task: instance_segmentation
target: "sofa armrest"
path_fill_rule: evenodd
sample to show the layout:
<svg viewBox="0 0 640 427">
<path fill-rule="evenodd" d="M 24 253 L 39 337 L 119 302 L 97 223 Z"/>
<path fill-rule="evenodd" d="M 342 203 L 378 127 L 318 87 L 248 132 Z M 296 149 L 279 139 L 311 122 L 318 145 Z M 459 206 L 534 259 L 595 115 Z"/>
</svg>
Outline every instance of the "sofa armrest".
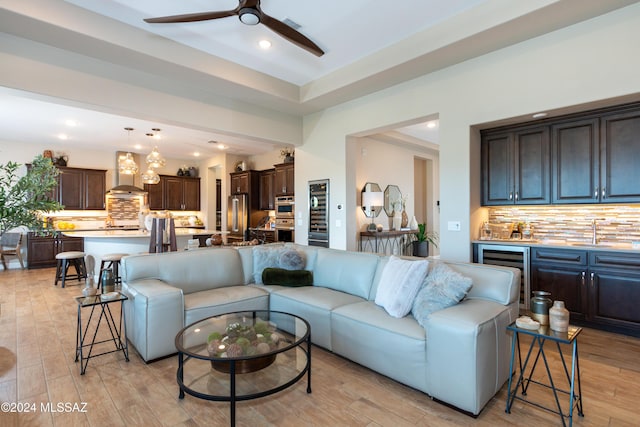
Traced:
<svg viewBox="0 0 640 427">
<path fill-rule="evenodd" d="M 427 381 L 429 393 L 434 397 L 476 415 L 504 384 L 508 377 L 511 338 L 505 328 L 513 321 L 510 307 L 491 301 L 477 299 L 464 301 L 452 307 L 435 312 L 428 318 L 426 326 L 427 346 Z"/>
<path fill-rule="evenodd" d="M 130 298 L 125 304 L 126 335 L 143 359 L 147 362 L 161 357 L 176 353 L 175 342 L 176 335 L 184 326 L 184 299 L 182 290 L 172 286 L 158 279 L 143 279 L 123 284 L 123 291 Z"/>
</svg>

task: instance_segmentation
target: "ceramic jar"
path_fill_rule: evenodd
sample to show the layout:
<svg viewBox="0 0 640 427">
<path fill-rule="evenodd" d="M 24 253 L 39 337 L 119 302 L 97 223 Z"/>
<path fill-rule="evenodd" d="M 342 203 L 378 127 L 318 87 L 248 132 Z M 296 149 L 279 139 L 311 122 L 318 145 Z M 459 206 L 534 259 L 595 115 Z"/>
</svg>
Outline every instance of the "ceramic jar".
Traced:
<svg viewBox="0 0 640 427">
<path fill-rule="evenodd" d="M 550 329 L 557 332 L 568 332 L 569 319 L 570 315 L 568 310 L 566 309 L 563 301 L 554 301 L 553 306 L 549 310 L 549 317 Z"/>
<path fill-rule="evenodd" d="M 550 298 L 551 295 L 550 292 L 542 291 L 532 291 L 533 296 L 530 301 L 531 318 L 537 321 L 542 325 L 549 325 L 549 310 L 552 305 L 552 301 Z"/>
</svg>

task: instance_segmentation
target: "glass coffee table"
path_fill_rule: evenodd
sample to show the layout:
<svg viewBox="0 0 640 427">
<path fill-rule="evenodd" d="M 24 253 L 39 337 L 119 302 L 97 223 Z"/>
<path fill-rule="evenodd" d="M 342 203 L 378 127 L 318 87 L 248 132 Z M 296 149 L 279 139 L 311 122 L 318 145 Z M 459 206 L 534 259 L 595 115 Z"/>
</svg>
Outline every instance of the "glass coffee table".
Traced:
<svg viewBox="0 0 640 427">
<path fill-rule="evenodd" d="M 179 398 L 183 400 L 185 393 L 205 400 L 230 402 L 230 424 L 235 426 L 235 407 L 237 401 L 254 399 L 276 393 L 289 387 L 307 375 L 307 393 L 311 393 L 311 352 L 310 325 L 306 320 L 288 313 L 273 311 L 243 311 L 213 316 L 191 324 L 180 331 L 175 339 L 178 356 L 177 381 L 180 389 Z"/>
</svg>

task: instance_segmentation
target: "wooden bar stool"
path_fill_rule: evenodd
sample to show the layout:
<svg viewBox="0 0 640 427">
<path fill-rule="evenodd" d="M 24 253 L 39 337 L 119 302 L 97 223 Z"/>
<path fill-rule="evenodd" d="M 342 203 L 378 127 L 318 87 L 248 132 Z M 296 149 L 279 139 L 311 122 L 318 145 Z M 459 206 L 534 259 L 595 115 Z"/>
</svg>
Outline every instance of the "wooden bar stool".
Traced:
<svg viewBox="0 0 640 427">
<path fill-rule="evenodd" d="M 102 283 L 102 271 L 105 269 L 112 269 L 115 281 L 116 287 L 120 288 L 122 280 L 119 271 L 120 261 L 122 257 L 129 255 L 125 253 L 113 253 L 111 254 L 106 254 L 101 257 L 101 262 L 100 269 L 98 275 L 99 278 L 98 283 L 98 287 L 100 290 Z"/>
<path fill-rule="evenodd" d="M 55 256 L 56 260 L 56 271 L 55 286 L 57 286 L 59 280 L 61 280 L 61 287 L 64 288 L 66 279 L 76 279 L 80 281 L 87 278 L 87 274 L 85 262 L 85 253 L 80 251 L 68 251 L 59 253 Z M 75 268 L 76 274 L 72 275 L 68 274 L 68 270 L 72 264 Z"/>
</svg>

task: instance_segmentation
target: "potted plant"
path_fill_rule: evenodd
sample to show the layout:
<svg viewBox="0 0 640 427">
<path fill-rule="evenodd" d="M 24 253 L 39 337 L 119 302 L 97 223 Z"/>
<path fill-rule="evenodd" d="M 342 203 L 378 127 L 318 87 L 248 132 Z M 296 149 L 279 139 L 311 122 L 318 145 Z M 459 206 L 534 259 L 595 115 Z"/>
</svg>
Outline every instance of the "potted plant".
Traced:
<svg viewBox="0 0 640 427">
<path fill-rule="evenodd" d="M 426 231 L 426 225 L 423 223 L 418 224 L 418 230 L 415 234 L 416 240 L 412 241 L 411 243 L 413 247 L 413 256 L 424 257 L 429 257 L 429 243 L 430 243 L 437 247 L 438 243 L 438 235 L 434 232 L 430 232 Z"/>
<path fill-rule="evenodd" d="M 59 172 L 49 158 L 38 155 L 27 169 L 27 173 L 20 178 L 17 174 L 20 164 L 11 161 L 0 165 L 0 234 L 17 227 L 24 226 L 34 231 L 41 231 L 48 228 L 50 224 L 42 220 L 41 213 L 61 210 L 63 207 L 57 202 L 51 199 L 52 190 L 57 186 L 57 176 Z"/>
</svg>

